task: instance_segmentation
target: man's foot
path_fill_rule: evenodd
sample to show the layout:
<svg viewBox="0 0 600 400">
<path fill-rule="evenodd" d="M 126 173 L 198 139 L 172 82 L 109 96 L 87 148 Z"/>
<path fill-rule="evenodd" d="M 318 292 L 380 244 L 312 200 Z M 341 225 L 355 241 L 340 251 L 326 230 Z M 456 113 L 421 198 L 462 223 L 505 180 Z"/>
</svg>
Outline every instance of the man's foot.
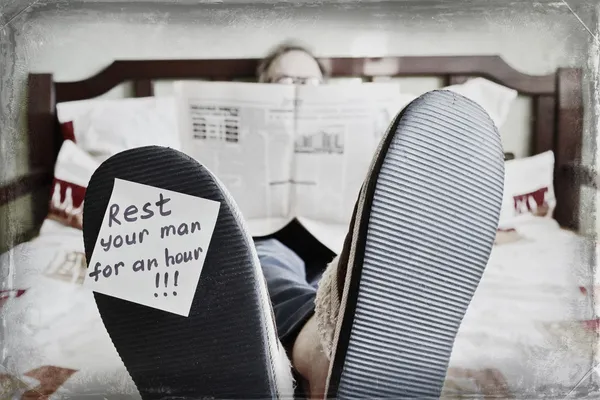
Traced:
<svg viewBox="0 0 600 400">
<path fill-rule="evenodd" d="M 147 185 L 219 202 L 220 208 L 213 233 L 188 317 L 181 316 L 98 293 L 94 294 L 103 322 L 118 352 L 143 399 L 256 398 L 292 398 L 293 386 L 289 362 L 278 341 L 266 286 L 252 240 L 246 231 L 237 207 L 227 191 L 208 170 L 184 154 L 170 149 L 152 146 L 125 151 L 114 156 L 102 164 L 91 178 L 85 198 L 83 231 L 87 262 L 91 259 L 116 178 Z M 189 210 L 190 218 L 194 217 L 194 210 Z"/>
<path fill-rule="evenodd" d="M 320 283 L 316 301 L 316 318 L 322 347 L 331 361 L 326 381 L 328 397 L 341 399 L 360 398 L 419 398 L 440 397 L 456 334 L 486 266 L 494 242 L 502 199 L 504 167 L 502 146 L 497 128 L 483 109 L 473 102 L 453 92 L 441 90 L 427 93 L 411 103 L 396 117 L 382 141 L 360 194 L 343 251 L 327 269 Z"/>
</svg>

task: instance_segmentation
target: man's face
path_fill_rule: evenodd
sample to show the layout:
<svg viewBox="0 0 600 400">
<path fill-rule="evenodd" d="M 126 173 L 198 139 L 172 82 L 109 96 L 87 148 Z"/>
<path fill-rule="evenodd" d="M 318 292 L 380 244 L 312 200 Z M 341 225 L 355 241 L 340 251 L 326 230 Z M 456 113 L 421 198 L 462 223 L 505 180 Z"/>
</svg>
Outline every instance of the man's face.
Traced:
<svg viewBox="0 0 600 400">
<path fill-rule="evenodd" d="M 323 80 L 323 76 L 317 62 L 310 55 L 303 51 L 293 50 L 282 55 L 273 61 L 268 71 L 268 82 L 274 83 L 291 84 L 306 84 L 319 85 Z"/>
</svg>

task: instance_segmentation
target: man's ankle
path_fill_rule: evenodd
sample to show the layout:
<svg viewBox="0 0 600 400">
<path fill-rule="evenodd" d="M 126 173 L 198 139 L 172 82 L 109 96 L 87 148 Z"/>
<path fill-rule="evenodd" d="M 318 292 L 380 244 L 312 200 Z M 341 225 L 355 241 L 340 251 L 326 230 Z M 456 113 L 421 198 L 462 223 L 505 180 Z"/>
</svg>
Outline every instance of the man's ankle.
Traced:
<svg viewBox="0 0 600 400">
<path fill-rule="evenodd" d="M 316 318 L 313 315 L 306 323 L 298 335 L 294 344 L 292 352 L 292 363 L 294 367 L 307 382 L 310 390 L 310 397 L 314 399 L 323 397 L 328 370 L 329 362 L 322 348 L 318 334 Z"/>
<path fill-rule="evenodd" d="M 307 378 L 305 374 L 310 368 L 312 354 L 314 345 L 311 340 L 316 332 L 316 322 L 313 316 L 306 322 L 298 334 L 294 343 L 292 350 L 292 363 L 294 368 L 303 376 Z"/>
</svg>

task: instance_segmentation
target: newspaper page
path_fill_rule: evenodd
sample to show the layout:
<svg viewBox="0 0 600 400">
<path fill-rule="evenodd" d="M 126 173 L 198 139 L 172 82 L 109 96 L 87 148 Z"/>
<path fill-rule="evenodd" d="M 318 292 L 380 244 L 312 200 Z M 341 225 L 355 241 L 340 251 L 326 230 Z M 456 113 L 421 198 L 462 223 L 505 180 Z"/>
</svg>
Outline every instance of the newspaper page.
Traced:
<svg viewBox="0 0 600 400">
<path fill-rule="evenodd" d="M 356 85 L 298 86 L 296 98 L 296 118 L 294 151 L 292 208 L 295 215 L 310 233 L 333 251 L 340 250 L 354 206 L 376 149 L 389 124 L 400 110 L 393 106 L 399 104 L 399 83 L 365 83 Z"/>
<path fill-rule="evenodd" d="M 294 142 L 294 107 L 295 87 L 290 85 L 263 84 L 232 82 L 196 82 L 175 82 L 175 92 L 178 103 L 178 123 L 183 148 L 186 153 L 206 166 L 224 185 L 232 195 L 240 209 L 252 236 L 263 236 L 274 233 L 286 225 L 293 217 L 290 203 Z"/>
</svg>

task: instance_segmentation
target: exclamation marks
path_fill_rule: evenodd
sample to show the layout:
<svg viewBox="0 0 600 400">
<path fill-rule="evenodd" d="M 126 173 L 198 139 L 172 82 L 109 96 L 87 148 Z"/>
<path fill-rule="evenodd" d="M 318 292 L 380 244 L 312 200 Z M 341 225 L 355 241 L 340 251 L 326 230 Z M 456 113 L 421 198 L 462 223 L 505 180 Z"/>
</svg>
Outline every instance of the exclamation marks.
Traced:
<svg viewBox="0 0 600 400">
<path fill-rule="evenodd" d="M 164 285 L 166 291 L 169 283 L 169 276 L 168 272 L 164 272 Z M 160 273 L 156 273 L 155 280 L 155 285 L 156 289 L 159 289 L 160 282 L 160 278 L 161 274 Z M 178 285 L 179 271 L 175 271 L 174 276 L 174 287 L 177 287 Z M 168 297 L 168 293 L 165 291 L 163 293 L 164 297 Z M 153 296 L 158 298 L 159 294 L 155 292 Z M 173 290 L 173 296 L 177 296 L 177 292 Z"/>
<path fill-rule="evenodd" d="M 160 274 L 161 273 L 156 273 L 156 276 L 155 283 L 157 290 L 159 286 Z M 154 295 L 156 297 L 158 297 L 158 293 L 155 292 Z"/>
</svg>

